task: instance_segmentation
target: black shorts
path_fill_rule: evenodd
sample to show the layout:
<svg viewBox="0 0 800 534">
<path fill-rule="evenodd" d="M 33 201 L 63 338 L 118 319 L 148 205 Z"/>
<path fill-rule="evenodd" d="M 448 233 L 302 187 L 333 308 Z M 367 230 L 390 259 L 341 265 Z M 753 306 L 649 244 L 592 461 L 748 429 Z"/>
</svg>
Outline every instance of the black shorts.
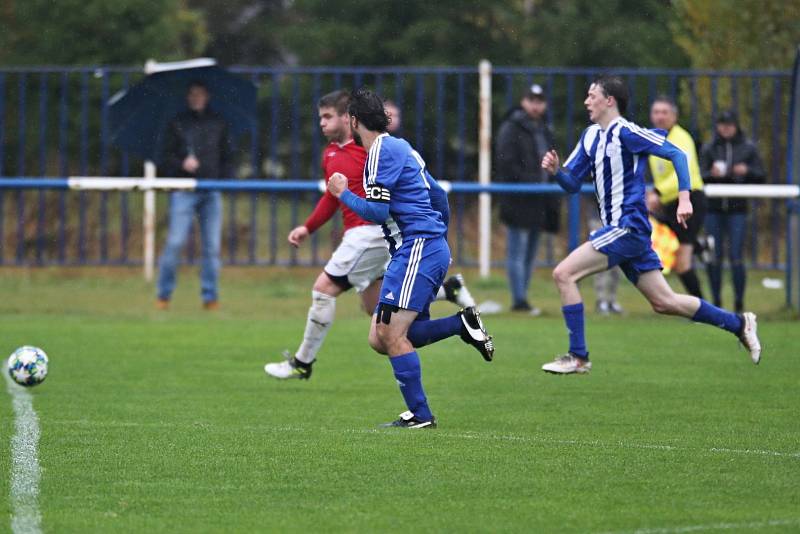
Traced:
<svg viewBox="0 0 800 534">
<path fill-rule="evenodd" d="M 702 190 L 694 190 L 690 192 L 690 198 L 693 208 L 693 215 L 687 222 L 688 228 L 685 229 L 678 224 L 676 215 L 678 203 L 677 199 L 667 204 L 662 205 L 660 212 L 656 215 L 656 219 L 660 222 L 667 225 L 677 235 L 678 239 L 681 244 L 695 244 L 698 234 L 702 228 L 707 210 L 706 196 Z"/>
</svg>

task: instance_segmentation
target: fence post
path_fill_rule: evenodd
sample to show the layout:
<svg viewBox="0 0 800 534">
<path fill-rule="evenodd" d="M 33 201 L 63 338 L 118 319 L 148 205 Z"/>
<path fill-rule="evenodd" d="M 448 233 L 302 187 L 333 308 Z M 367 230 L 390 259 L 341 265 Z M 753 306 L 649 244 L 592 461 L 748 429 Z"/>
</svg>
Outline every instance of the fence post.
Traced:
<svg viewBox="0 0 800 534">
<path fill-rule="evenodd" d="M 786 275 L 786 300 L 788 305 L 796 310 L 800 310 L 800 198 L 795 198 L 787 202 Z M 791 82 L 790 105 L 788 125 L 786 165 L 787 183 L 792 184 L 800 184 L 800 46 L 798 46 L 793 67 Z"/>
<path fill-rule="evenodd" d="M 151 187 L 147 187 L 144 192 L 143 213 L 143 240 L 144 252 L 143 250 L 144 277 L 147 282 L 152 281 L 154 276 L 155 252 L 155 233 L 156 211 L 156 191 Z M 155 181 L 156 177 L 156 167 L 154 162 L 147 160 L 144 164 L 144 178 L 149 181 Z"/>
<path fill-rule="evenodd" d="M 482 60 L 479 65 L 479 182 L 483 185 L 488 185 L 490 181 L 491 147 L 492 70 L 491 63 L 487 60 Z M 491 197 L 489 193 L 484 192 L 479 194 L 479 262 L 481 278 L 489 278 L 491 263 Z"/>
</svg>

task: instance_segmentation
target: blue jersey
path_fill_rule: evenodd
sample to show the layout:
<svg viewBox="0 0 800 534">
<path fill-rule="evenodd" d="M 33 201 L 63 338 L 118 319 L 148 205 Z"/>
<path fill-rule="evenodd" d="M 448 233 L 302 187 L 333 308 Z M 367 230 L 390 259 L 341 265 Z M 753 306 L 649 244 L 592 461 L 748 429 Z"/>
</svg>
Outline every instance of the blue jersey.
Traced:
<svg viewBox="0 0 800 534">
<path fill-rule="evenodd" d="M 377 137 L 369 151 L 364 173 L 364 187 L 367 203 L 388 203 L 390 216 L 398 226 L 403 241 L 419 238 L 433 238 L 443 236 L 447 233 L 447 226 L 443 219 L 443 214 L 439 205 L 433 207 L 431 191 L 432 187 L 440 189 L 426 169 L 425 163 L 419 154 L 405 140 L 393 137 L 385 133 Z M 384 221 L 384 229 L 387 233 L 388 224 Z"/>
<path fill-rule="evenodd" d="M 620 117 L 610 123 L 605 130 L 595 123 L 585 130 L 575 148 L 564 164 L 568 174 L 560 172 L 556 175 L 560 184 L 571 193 L 577 191 L 583 178 L 590 174 L 594 182 L 601 222 L 606 226 L 626 228 L 637 233 L 651 233 L 645 199 L 645 185 L 644 174 L 648 158 L 639 156 L 655 155 L 672 161 L 678 175 L 680 191 L 688 191 L 690 187 L 689 174 L 685 155 L 678 147 L 666 141 L 665 137 L 656 131 L 642 128 Z"/>
</svg>

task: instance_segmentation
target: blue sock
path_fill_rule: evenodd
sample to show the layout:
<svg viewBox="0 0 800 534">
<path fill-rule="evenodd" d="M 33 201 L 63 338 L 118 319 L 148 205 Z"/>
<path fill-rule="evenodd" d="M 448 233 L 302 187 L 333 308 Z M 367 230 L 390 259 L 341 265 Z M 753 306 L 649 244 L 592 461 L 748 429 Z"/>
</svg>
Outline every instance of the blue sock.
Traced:
<svg viewBox="0 0 800 534">
<path fill-rule="evenodd" d="M 569 351 L 577 356 L 588 359 L 588 353 L 586 347 L 584 331 L 584 307 L 582 302 L 576 304 L 563 306 L 562 311 L 569 334 Z"/>
<path fill-rule="evenodd" d="M 412 323 L 407 333 L 407 337 L 414 347 L 417 348 L 433 343 L 460 333 L 462 326 L 461 317 L 457 314 L 452 316 L 434 320 L 417 320 Z"/>
<path fill-rule="evenodd" d="M 420 361 L 417 353 L 414 351 L 399 356 L 391 357 L 389 359 L 394 371 L 394 375 L 398 382 L 402 394 L 409 410 L 419 419 L 427 422 L 433 418 L 432 414 L 428 406 L 421 380 L 421 372 Z"/>
<path fill-rule="evenodd" d="M 740 334 L 742 327 L 742 320 L 738 315 L 715 306 L 700 298 L 700 307 L 692 318 L 693 321 L 709 324 L 726 330 L 736 335 Z"/>
</svg>

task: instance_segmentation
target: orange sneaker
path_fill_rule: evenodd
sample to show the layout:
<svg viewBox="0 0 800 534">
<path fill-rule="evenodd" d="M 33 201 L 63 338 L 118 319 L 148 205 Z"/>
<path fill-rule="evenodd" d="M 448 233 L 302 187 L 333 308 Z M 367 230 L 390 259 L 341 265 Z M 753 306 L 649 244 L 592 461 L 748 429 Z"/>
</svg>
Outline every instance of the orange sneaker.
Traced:
<svg viewBox="0 0 800 534">
<path fill-rule="evenodd" d="M 155 306 L 157 310 L 168 310 L 170 301 L 167 299 L 157 299 Z"/>
<path fill-rule="evenodd" d="M 208 301 L 203 303 L 203 309 L 209 311 L 215 311 L 219 310 L 219 305 L 218 301 Z"/>
</svg>

